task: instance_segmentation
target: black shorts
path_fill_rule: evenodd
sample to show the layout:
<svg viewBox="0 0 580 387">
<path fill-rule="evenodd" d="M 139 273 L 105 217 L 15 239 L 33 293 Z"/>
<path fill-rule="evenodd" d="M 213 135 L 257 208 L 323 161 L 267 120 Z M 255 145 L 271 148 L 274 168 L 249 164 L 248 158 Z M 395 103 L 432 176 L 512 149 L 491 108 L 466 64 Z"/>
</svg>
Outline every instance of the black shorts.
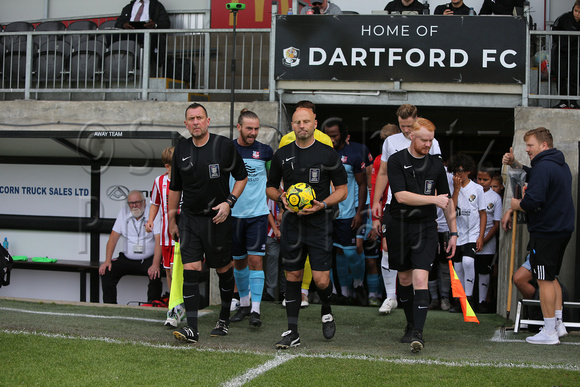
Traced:
<svg viewBox="0 0 580 387">
<path fill-rule="evenodd" d="M 493 259 L 495 254 L 477 254 L 475 260 L 475 269 L 477 274 L 491 274 L 492 270 L 492 265 Z"/>
<path fill-rule="evenodd" d="M 456 251 L 454 257 L 452 258 L 453 262 L 461 262 L 463 257 L 470 257 L 475 259 L 476 255 L 476 244 L 474 243 L 467 243 L 467 244 L 459 246 L 456 247 Z"/>
<path fill-rule="evenodd" d="M 333 238 L 334 246 L 341 248 L 356 248 L 356 242 L 357 230 L 353 230 L 351 226 L 353 218 L 347 219 L 335 219 L 333 223 Z"/>
<path fill-rule="evenodd" d="M 232 220 L 230 215 L 225 221 L 219 224 L 214 224 L 211 216 L 193 216 L 182 213 L 179 224 L 180 242 L 181 255 L 183 264 L 202 261 L 204 256 L 209 267 L 214 268 L 220 268 L 228 265 L 232 260 L 231 252 L 232 234 Z"/>
<path fill-rule="evenodd" d="M 386 235 L 387 244 L 389 249 L 389 268 L 400 271 L 406 271 L 412 269 L 421 269 L 429 271 L 433 264 L 437 251 L 438 240 L 437 225 L 435 221 L 420 223 L 405 222 L 399 219 L 394 218 L 388 214 L 384 214 L 384 218 L 387 218 L 386 226 L 388 231 Z"/>
<path fill-rule="evenodd" d="M 268 229 L 268 215 L 259 216 L 250 218 L 238 218 L 232 217 L 233 233 L 232 254 L 235 259 L 242 259 L 249 255 L 253 255 L 264 256 Z"/>
<path fill-rule="evenodd" d="M 549 239 L 531 238 L 529 243 L 530 261 L 533 278 L 539 280 L 553 281 L 560 272 L 564 254 L 568 243 L 570 239 L 570 235 L 569 237 L 554 239 Z"/>
<path fill-rule="evenodd" d="M 318 214 L 302 216 L 297 215 L 289 211 L 285 211 L 282 219 L 281 230 L 280 248 L 284 269 L 287 271 L 297 271 L 302 270 L 307 256 L 309 256 L 311 268 L 315 271 L 329 271 L 332 265 L 333 227 L 330 213 Z"/>
</svg>

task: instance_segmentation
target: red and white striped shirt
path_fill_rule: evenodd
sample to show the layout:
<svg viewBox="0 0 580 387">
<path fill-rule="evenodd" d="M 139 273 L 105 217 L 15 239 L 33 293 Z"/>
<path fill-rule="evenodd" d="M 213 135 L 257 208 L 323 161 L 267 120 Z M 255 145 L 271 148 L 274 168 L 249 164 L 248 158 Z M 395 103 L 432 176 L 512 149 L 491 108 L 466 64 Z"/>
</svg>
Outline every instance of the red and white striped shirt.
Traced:
<svg viewBox="0 0 580 387">
<path fill-rule="evenodd" d="M 161 223 L 160 244 L 163 246 L 167 246 L 174 245 L 174 242 L 170 236 L 168 230 L 168 199 L 170 179 L 167 173 L 156 178 L 153 185 L 151 196 L 151 204 L 159 207 L 158 215 L 161 219 Z"/>
</svg>

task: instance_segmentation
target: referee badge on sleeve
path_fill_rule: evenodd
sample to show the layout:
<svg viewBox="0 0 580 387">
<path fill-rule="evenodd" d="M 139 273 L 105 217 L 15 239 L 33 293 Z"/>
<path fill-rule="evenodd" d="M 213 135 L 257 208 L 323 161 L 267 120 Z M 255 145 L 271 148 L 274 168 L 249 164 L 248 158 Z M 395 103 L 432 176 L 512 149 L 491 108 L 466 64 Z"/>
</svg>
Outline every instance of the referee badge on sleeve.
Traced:
<svg viewBox="0 0 580 387">
<path fill-rule="evenodd" d="M 309 183 L 313 184 L 314 183 L 319 183 L 320 181 L 320 169 L 318 168 L 311 168 L 309 174 Z"/>
<path fill-rule="evenodd" d="M 427 195 L 431 195 L 433 194 L 434 180 L 425 180 L 425 185 L 424 194 Z"/>
<path fill-rule="evenodd" d="M 219 164 L 209 164 L 209 177 L 210 179 L 219 178 L 220 176 L 220 169 Z"/>
</svg>

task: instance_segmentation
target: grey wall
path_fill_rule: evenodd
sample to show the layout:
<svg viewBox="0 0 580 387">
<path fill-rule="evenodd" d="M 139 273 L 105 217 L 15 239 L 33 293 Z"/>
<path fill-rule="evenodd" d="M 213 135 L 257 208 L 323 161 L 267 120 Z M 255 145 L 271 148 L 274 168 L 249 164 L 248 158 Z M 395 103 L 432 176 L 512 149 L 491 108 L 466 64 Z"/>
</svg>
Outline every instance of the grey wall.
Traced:
<svg viewBox="0 0 580 387">
<path fill-rule="evenodd" d="M 525 151 L 523 137 L 526 131 L 540 127 L 545 127 L 550 130 L 554 138 L 554 147 L 562 151 L 571 170 L 573 179 L 572 186 L 572 193 L 577 217 L 578 173 L 578 164 L 579 158 L 578 149 L 580 138 L 579 124 L 580 110 L 529 108 L 516 108 L 515 113 L 515 130 L 513 144 L 516 159 L 526 165 L 530 165 L 529 158 Z M 509 268 L 510 255 L 511 249 L 512 233 L 500 231 L 500 250 L 498 288 L 498 313 L 505 315 L 507 303 Z M 580 294 L 574 294 L 575 281 L 580 280 L 575 277 L 576 264 L 579 264 L 576 255 L 576 233 L 574 233 L 568 246 L 559 277 L 568 289 L 571 299 L 577 299 Z M 514 271 L 524 262 L 527 253 L 526 248 L 529 237 L 526 224 L 517 226 Z M 510 317 L 515 316 L 516 301 L 522 297 L 514 286 L 512 296 L 512 301 Z M 508 209 L 512 196 L 512 189 L 507 181 L 504 202 L 504 212 Z"/>
</svg>

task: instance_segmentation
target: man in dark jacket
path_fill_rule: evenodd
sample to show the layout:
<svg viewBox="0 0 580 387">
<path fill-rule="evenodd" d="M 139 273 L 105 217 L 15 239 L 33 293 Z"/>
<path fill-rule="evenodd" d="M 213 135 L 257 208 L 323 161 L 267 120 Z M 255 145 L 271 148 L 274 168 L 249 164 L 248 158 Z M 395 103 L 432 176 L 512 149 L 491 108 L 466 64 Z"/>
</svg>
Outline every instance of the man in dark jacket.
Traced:
<svg viewBox="0 0 580 387">
<path fill-rule="evenodd" d="M 170 20 L 167 11 L 161 2 L 157 0 L 132 0 L 129 4 L 124 7 L 120 16 L 116 19 L 115 28 L 130 30 L 138 28 L 151 29 L 170 29 Z M 159 67 L 165 62 L 165 54 L 166 36 L 163 34 L 151 34 L 151 53 L 150 62 L 154 68 L 151 70 L 152 76 L 155 76 L 154 69 Z M 137 42 L 143 45 L 144 39 L 144 34 L 137 34 Z M 135 35 L 131 34 L 128 38 L 132 39 Z"/>
<path fill-rule="evenodd" d="M 524 136 L 526 149 L 531 161 L 531 168 L 524 166 L 514 159 L 513 150 L 505 154 L 502 161 L 513 168 L 524 168 L 527 174 L 528 186 L 522 199 L 511 198 L 511 210 L 526 211 L 528 219 L 530 261 L 533 276 L 538 282 L 540 294 L 540 301 L 544 322 L 544 329 L 534 336 L 526 338 L 527 342 L 535 344 L 559 344 L 559 338 L 567 333 L 562 321 L 562 293 L 559 283 L 555 278 L 559 273 L 566 247 L 574 230 L 575 212 L 571 193 L 572 175 L 562 152 L 554 148 L 552 135 L 548 129 L 541 127 L 528 131 Z"/>
<path fill-rule="evenodd" d="M 523 6 L 524 0 L 484 0 L 484 2 L 479 13 L 481 15 L 513 15 L 515 10 L 518 15 L 523 15 Z"/>
<path fill-rule="evenodd" d="M 393 0 L 387 4 L 384 10 L 391 14 L 414 15 L 423 14 L 425 9 L 423 4 L 417 0 Z"/>
<path fill-rule="evenodd" d="M 553 75 L 558 78 L 558 94 L 562 95 L 577 96 L 579 91 L 577 86 L 578 78 L 577 74 L 579 57 L 578 48 L 578 37 L 574 35 L 562 35 L 558 36 L 553 36 L 551 57 L 552 61 L 551 67 Z M 563 14 L 557 18 L 552 27 L 553 31 L 572 31 L 576 32 L 580 31 L 580 0 L 576 0 L 572 11 Z M 579 108 L 577 101 L 562 100 L 554 107 L 561 108 Z"/>
</svg>

